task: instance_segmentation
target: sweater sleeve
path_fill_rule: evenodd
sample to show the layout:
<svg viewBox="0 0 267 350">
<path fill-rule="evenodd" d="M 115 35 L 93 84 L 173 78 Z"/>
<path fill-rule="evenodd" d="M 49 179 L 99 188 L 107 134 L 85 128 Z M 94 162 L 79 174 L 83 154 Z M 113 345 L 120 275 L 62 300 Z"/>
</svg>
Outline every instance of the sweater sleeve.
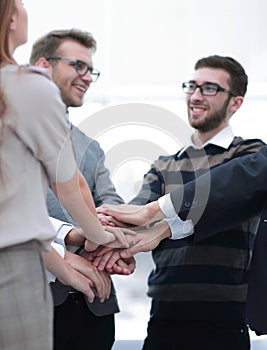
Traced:
<svg viewBox="0 0 267 350">
<path fill-rule="evenodd" d="M 231 227 L 260 212 L 267 198 L 267 146 L 263 146 L 258 152 L 244 156 L 240 158 L 231 160 L 225 164 L 213 169 L 209 173 L 199 177 L 195 182 L 189 182 L 182 188 L 178 188 L 171 193 L 171 200 L 176 211 L 182 219 L 188 218 L 193 221 L 195 228 L 195 240 L 200 240 L 212 235 L 217 231 L 221 231 Z"/>
</svg>

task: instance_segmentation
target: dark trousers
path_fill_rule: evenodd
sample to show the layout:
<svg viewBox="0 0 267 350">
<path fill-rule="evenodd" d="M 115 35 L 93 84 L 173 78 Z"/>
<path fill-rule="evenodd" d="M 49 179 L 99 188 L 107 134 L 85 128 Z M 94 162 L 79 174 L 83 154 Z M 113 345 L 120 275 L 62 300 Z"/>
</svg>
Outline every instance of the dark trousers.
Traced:
<svg viewBox="0 0 267 350">
<path fill-rule="evenodd" d="M 111 350 L 115 337 L 114 314 L 106 316 L 97 317 L 89 310 L 86 304 L 82 293 L 74 293 L 69 295 L 66 301 L 61 305 L 54 307 L 54 350 Z"/>
<path fill-rule="evenodd" d="M 148 334 L 144 343 L 143 350 L 227 350 L 250 350 L 250 340 L 247 326 L 237 321 L 209 321 L 191 321 L 159 320 L 151 318 L 148 324 Z"/>
</svg>

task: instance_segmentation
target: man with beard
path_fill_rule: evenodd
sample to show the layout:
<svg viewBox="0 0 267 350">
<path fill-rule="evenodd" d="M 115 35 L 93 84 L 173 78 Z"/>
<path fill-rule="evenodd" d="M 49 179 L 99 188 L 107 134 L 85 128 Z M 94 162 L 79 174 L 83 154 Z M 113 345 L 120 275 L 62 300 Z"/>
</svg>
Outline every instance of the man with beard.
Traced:
<svg viewBox="0 0 267 350">
<path fill-rule="evenodd" d="M 155 268 L 150 274 L 148 295 L 152 297 L 151 316 L 148 326 L 148 333 L 142 350 L 163 350 L 168 349 L 193 350 L 197 349 L 248 350 L 251 346 L 245 316 L 248 272 L 253 244 L 259 221 L 259 217 L 255 216 L 230 229 L 219 232 L 195 243 L 191 221 L 176 221 L 170 224 L 172 231 L 175 224 L 181 234 L 171 237 L 183 239 L 164 239 L 153 252 Z M 241 106 L 247 89 L 247 76 L 242 66 L 235 59 L 215 55 L 203 58 L 197 61 L 193 78 L 181 85 L 186 95 L 189 123 L 194 129 L 190 144 L 171 156 L 161 156 L 154 163 L 145 177 L 140 191 L 130 204 L 144 205 L 153 201 L 218 166 L 236 158 L 258 151 L 265 144 L 260 140 L 247 140 L 234 136 L 228 121 Z"/>
</svg>

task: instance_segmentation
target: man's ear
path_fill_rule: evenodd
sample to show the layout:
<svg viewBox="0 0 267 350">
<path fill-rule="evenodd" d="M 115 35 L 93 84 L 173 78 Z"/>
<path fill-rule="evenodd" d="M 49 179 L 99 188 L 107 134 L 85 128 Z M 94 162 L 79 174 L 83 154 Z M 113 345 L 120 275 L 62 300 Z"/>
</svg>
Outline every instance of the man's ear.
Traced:
<svg viewBox="0 0 267 350">
<path fill-rule="evenodd" d="M 50 66 L 49 62 L 45 59 L 47 58 L 42 57 L 40 58 L 39 58 L 35 64 L 35 66 L 43 67 L 48 69 Z"/>
<path fill-rule="evenodd" d="M 243 102 L 244 98 L 241 96 L 235 96 L 237 97 L 233 97 L 230 102 L 229 107 L 229 111 L 231 115 L 237 111 L 239 109 Z"/>
</svg>

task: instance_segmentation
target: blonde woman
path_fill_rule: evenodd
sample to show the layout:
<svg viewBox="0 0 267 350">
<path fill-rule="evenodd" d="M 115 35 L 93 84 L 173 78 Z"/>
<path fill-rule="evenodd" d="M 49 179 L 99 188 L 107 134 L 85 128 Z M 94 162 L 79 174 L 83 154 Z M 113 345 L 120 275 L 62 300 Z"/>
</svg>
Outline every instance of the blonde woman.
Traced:
<svg viewBox="0 0 267 350">
<path fill-rule="evenodd" d="M 61 99 L 59 90 L 43 69 L 17 65 L 12 55 L 16 48 L 27 41 L 28 16 L 23 4 L 20 0 L 0 0 L 0 171 L 0 348 L 4 350 L 52 350 L 52 305 L 50 292 L 43 266 L 42 254 L 44 255 L 47 268 L 57 276 L 62 282 L 72 286 L 86 294 L 93 301 L 93 292 L 91 288 L 91 281 L 69 266 L 49 247 L 55 233 L 47 215 L 46 198 L 49 181 L 60 200 L 83 229 L 87 242 L 86 246 L 95 248 L 99 244 L 107 244 L 113 241 L 116 246 L 127 246 L 125 231 L 118 229 L 103 228 L 98 221 L 90 192 L 84 179 L 78 171 L 64 116 L 66 108 Z"/>
</svg>

